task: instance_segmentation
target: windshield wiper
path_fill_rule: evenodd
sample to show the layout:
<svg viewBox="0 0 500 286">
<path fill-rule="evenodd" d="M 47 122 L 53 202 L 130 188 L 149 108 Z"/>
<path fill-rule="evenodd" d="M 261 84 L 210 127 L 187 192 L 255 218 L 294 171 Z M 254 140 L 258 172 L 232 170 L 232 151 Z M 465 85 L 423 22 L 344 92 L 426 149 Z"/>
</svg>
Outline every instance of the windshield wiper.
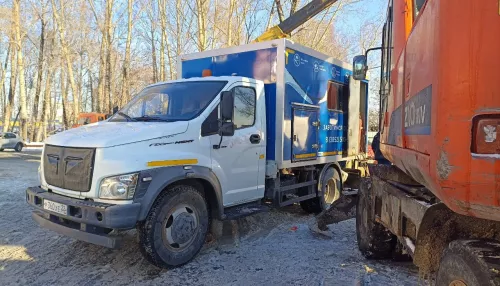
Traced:
<svg viewBox="0 0 500 286">
<path fill-rule="evenodd" d="M 145 115 L 144 116 L 136 117 L 132 118 L 136 121 L 156 121 L 167 122 L 171 122 L 174 120 L 168 119 L 166 119 L 157 117 L 153 117 Z"/>
<path fill-rule="evenodd" d="M 118 111 L 117 114 L 123 117 L 128 121 L 137 121 L 133 119 L 133 118 L 126 114 L 120 111 Z"/>
</svg>

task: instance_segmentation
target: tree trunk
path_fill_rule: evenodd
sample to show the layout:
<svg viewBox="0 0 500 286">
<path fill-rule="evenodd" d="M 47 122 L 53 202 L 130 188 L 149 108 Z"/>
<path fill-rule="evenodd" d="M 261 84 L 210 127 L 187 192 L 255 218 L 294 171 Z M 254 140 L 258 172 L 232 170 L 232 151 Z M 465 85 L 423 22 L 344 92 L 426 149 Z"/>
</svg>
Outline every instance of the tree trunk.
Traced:
<svg viewBox="0 0 500 286">
<path fill-rule="evenodd" d="M 206 50 L 207 45 L 206 38 L 206 20 L 207 0 L 196 0 L 197 13 L 198 31 L 198 45 L 199 51 L 203 51 Z"/>
<path fill-rule="evenodd" d="M 227 47 L 232 46 L 233 42 L 232 41 L 232 29 L 233 31 L 232 22 L 232 16 L 234 11 L 235 3 L 236 5 L 236 0 L 230 0 L 229 7 L 228 15 L 227 32 Z"/>
<path fill-rule="evenodd" d="M 273 15 L 274 15 L 274 11 L 276 3 L 276 2 L 273 1 L 273 3 L 271 7 L 271 11 L 270 11 L 266 26 L 265 31 L 267 31 L 270 27 Z"/>
<path fill-rule="evenodd" d="M 213 23 L 212 27 L 211 44 L 211 48 L 212 50 L 215 49 L 216 39 L 216 25 L 218 22 L 218 5 L 219 5 L 217 0 L 214 0 L 214 2 L 212 5 L 214 8 Z"/>
<path fill-rule="evenodd" d="M 5 60 L 0 79 L 0 86 L 2 93 L 2 115 L 5 115 L 5 109 L 7 105 L 7 94 L 5 90 L 5 77 L 7 70 L 9 59 L 10 54 L 11 50 L 11 45 L 9 45 L 6 55 Z"/>
<path fill-rule="evenodd" d="M 104 35 L 102 37 L 99 56 L 100 57 L 99 70 L 98 85 L 97 89 L 96 110 L 99 113 L 104 111 L 104 106 L 103 104 L 105 96 L 104 85 L 104 77 L 106 64 L 105 49 L 106 49 Z"/>
<path fill-rule="evenodd" d="M 17 49 L 16 48 L 14 32 L 14 26 L 12 26 L 12 30 L 10 36 L 10 48 L 11 52 L 10 57 L 10 74 L 11 74 L 9 86 L 8 96 L 5 108 L 4 117 L 4 121 L 3 119 L 4 124 L 3 131 L 9 131 L 11 126 L 10 127 L 11 121 L 12 111 L 14 104 L 14 100 L 16 88 L 17 80 L 17 72 L 16 53 Z"/>
<path fill-rule="evenodd" d="M 47 73 L 45 81 L 44 96 L 42 111 L 41 116 L 42 124 L 35 130 L 37 130 L 35 140 L 36 142 L 40 142 L 42 140 L 42 136 L 43 136 L 43 140 L 47 137 L 48 121 L 49 117 L 49 113 L 51 101 L 50 95 L 51 91 L 51 85 L 53 73 L 54 72 L 49 69 Z"/>
<path fill-rule="evenodd" d="M 152 56 L 153 74 L 153 82 L 157 82 L 158 80 L 157 64 L 156 53 L 155 40 L 153 22 L 155 20 L 152 20 L 151 25 L 151 38 Z"/>
<path fill-rule="evenodd" d="M 54 123 L 53 124 L 52 128 L 54 131 L 56 127 L 55 124 L 55 119 L 57 114 L 58 104 L 59 99 L 62 95 L 61 93 L 59 97 L 58 98 L 57 93 L 54 93 L 54 99 L 51 98 L 50 104 L 49 119 L 49 128 L 50 126 L 50 122 Z M 55 80 L 53 84 L 55 85 Z"/>
<path fill-rule="evenodd" d="M 116 107 L 115 100 L 115 94 L 114 89 L 115 85 L 113 83 L 112 72 L 114 69 L 114 62 L 116 62 L 116 58 L 114 58 L 110 56 L 109 59 L 110 59 L 109 64 L 109 71 L 110 69 L 109 80 L 108 90 L 109 96 L 109 109 L 107 113 L 111 113 L 114 107 L 115 105 Z"/>
<path fill-rule="evenodd" d="M 96 100 L 95 99 L 95 94 L 94 90 L 93 81 L 92 73 L 89 69 L 88 73 L 89 81 L 89 89 L 91 104 L 91 111 L 94 112 L 96 111 L 95 104 Z"/>
<path fill-rule="evenodd" d="M 67 129 L 71 128 L 70 120 L 69 117 L 71 116 L 68 107 L 67 92 L 68 94 L 68 85 L 65 80 L 63 70 L 61 67 L 60 78 L 60 87 L 62 100 L 63 118 L 63 123 L 65 128 Z"/>
<path fill-rule="evenodd" d="M 111 38 L 112 30 L 113 4 L 113 0 L 106 1 L 105 22 L 105 26 L 106 50 L 107 48 L 106 57 L 106 69 L 105 80 L 106 80 L 105 84 L 106 92 L 108 96 L 108 108 L 107 112 L 110 113 L 113 108 L 113 103 L 112 84 L 111 79 L 112 81 L 112 64 L 111 60 L 112 52 Z"/>
<path fill-rule="evenodd" d="M 32 121 L 33 123 L 32 125 L 34 129 L 39 130 L 41 128 L 41 124 L 37 129 L 37 123 L 39 122 L 38 117 L 38 108 L 42 82 L 43 78 L 43 73 L 44 51 L 45 35 L 44 33 L 46 24 L 44 20 L 44 12 L 42 7 L 42 12 L 40 18 L 41 25 L 40 40 L 40 45 L 38 61 L 37 70 L 37 84 L 35 92 L 33 107 Z M 31 141 L 35 141 L 37 136 L 36 136 L 35 132 L 32 132 L 32 136 Z M 37 135 L 40 132 L 36 131 Z"/>
<path fill-rule="evenodd" d="M 166 80 L 165 59 L 165 53 L 166 31 L 166 21 L 165 4 L 166 4 L 164 0 L 159 0 L 158 3 L 158 10 L 160 21 L 160 26 L 161 30 L 160 37 L 160 60 L 159 69 L 160 77 L 160 81 L 164 81 Z"/>
<path fill-rule="evenodd" d="M 65 31 L 64 22 L 59 16 L 57 8 L 55 4 L 54 0 L 51 0 L 52 5 L 52 9 L 55 23 L 57 25 L 57 29 L 59 33 L 61 44 L 61 49 L 65 60 L 68 77 L 69 82 L 71 87 L 71 91 L 73 98 L 73 120 L 78 122 L 79 106 L 78 92 L 74 78 L 73 68 L 69 50 L 65 38 Z M 64 1 L 61 1 L 61 10 L 60 8 L 61 13 L 64 13 L 64 7 L 63 5 Z"/>
<path fill-rule="evenodd" d="M 20 135 L 23 140 L 27 140 L 27 120 L 28 118 L 27 111 L 25 81 L 25 77 L 24 62 L 22 46 L 21 24 L 20 15 L 20 0 L 14 0 L 14 6 L 13 4 L 14 12 L 14 16 L 16 36 L 17 48 L 17 70 L 19 81 L 19 91 L 20 95 L 19 99 L 20 107 L 20 123 L 21 121 Z"/>
<path fill-rule="evenodd" d="M 291 0 L 290 15 L 290 16 L 295 13 L 298 3 L 298 0 Z"/>
<path fill-rule="evenodd" d="M 184 25 L 183 25 L 185 17 L 182 15 L 183 11 L 182 6 L 182 1 L 180 0 L 176 0 L 176 32 L 175 30 L 176 36 L 175 34 L 176 42 L 176 55 L 178 56 L 182 54 L 182 40 L 181 36 L 183 29 Z M 176 70 L 177 76 L 179 71 Z M 176 63 L 178 64 L 177 60 Z"/>
<path fill-rule="evenodd" d="M 275 0 L 276 6 L 276 8 L 278 15 L 280 23 L 284 21 L 284 15 L 282 6 L 280 0 Z"/>
<path fill-rule="evenodd" d="M 130 51 L 132 31 L 132 12 L 133 0 L 128 0 L 128 27 L 126 45 L 125 53 L 125 57 L 123 65 L 122 82 L 122 87 L 120 95 L 120 107 L 121 107 L 130 100 L 129 95 L 129 80 L 130 58 Z"/>
</svg>

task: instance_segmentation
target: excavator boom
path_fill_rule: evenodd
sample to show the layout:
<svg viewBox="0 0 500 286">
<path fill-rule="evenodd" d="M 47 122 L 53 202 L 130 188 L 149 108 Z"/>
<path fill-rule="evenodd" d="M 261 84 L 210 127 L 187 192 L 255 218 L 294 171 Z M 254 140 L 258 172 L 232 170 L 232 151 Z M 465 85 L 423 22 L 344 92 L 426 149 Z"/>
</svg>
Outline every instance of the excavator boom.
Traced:
<svg viewBox="0 0 500 286">
<path fill-rule="evenodd" d="M 267 30 L 261 35 L 255 39 L 255 42 L 259 42 L 289 37 L 291 32 L 306 22 L 313 17 L 326 9 L 338 1 L 339 0 L 314 0 L 309 3 L 294 13 L 289 17 L 279 24 Z"/>
</svg>

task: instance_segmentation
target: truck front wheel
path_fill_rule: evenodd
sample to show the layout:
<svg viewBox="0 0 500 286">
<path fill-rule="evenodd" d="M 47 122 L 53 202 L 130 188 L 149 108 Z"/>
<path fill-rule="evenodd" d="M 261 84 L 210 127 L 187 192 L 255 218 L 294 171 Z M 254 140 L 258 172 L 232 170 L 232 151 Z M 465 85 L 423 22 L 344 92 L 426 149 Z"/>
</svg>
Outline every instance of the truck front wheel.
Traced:
<svg viewBox="0 0 500 286">
<path fill-rule="evenodd" d="M 192 260 L 198 253 L 203 246 L 208 229 L 209 221 L 209 216 L 206 202 L 202 194 L 194 187 L 187 185 L 175 185 L 166 190 L 157 198 L 150 211 L 145 221 L 138 224 L 138 231 L 141 251 L 147 260 L 159 267 L 170 268 L 178 267 Z"/>
<path fill-rule="evenodd" d="M 436 280 L 436 285 L 470 286 L 489 285 L 500 285 L 500 260 L 497 255 L 500 253 L 500 247 L 496 241 L 473 240 L 457 240 L 451 242 L 445 250 L 442 255 Z"/>
<path fill-rule="evenodd" d="M 356 211 L 356 228 L 358 247 L 361 252 L 366 258 L 373 259 L 384 259 L 391 258 L 395 249 L 397 240 L 395 236 L 387 229 L 382 225 L 378 223 L 374 220 L 374 212 L 372 200 L 371 184 L 370 179 L 362 179 L 360 185 L 358 196 L 358 201 Z"/>
</svg>

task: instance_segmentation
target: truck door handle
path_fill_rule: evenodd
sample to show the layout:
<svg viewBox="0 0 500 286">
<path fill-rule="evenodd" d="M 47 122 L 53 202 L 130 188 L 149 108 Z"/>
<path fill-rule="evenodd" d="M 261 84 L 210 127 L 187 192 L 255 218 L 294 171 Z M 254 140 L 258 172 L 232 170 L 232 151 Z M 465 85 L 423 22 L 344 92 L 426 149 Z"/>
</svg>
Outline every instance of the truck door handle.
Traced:
<svg viewBox="0 0 500 286">
<path fill-rule="evenodd" d="M 252 134 L 250 137 L 250 141 L 252 144 L 256 144 L 260 143 L 261 139 L 260 135 L 258 134 Z"/>
</svg>

